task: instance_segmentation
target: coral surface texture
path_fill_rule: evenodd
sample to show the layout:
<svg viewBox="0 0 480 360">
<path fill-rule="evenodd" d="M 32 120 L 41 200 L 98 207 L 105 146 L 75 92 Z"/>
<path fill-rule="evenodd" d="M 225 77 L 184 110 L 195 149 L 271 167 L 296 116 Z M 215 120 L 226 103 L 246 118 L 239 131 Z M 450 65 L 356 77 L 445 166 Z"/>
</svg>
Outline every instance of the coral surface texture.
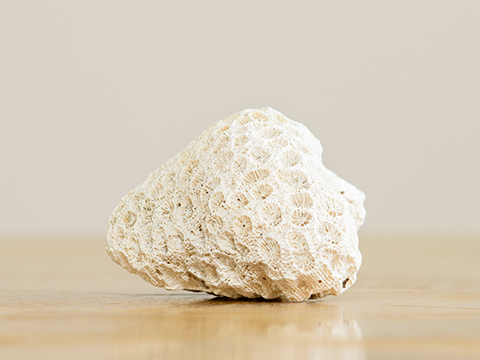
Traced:
<svg viewBox="0 0 480 360">
<path fill-rule="evenodd" d="M 246 110 L 215 123 L 178 154 L 150 175 L 145 182 L 126 195 L 110 217 L 106 250 L 113 260 L 130 272 L 137 274 L 154 285 L 171 290 L 201 291 L 232 298 L 244 297 L 283 298 L 293 302 L 340 294 L 355 283 L 357 273 L 361 264 L 357 232 L 365 219 L 364 193 L 323 166 L 321 144 L 305 126 L 289 119 L 270 107 L 256 110 Z"/>
</svg>

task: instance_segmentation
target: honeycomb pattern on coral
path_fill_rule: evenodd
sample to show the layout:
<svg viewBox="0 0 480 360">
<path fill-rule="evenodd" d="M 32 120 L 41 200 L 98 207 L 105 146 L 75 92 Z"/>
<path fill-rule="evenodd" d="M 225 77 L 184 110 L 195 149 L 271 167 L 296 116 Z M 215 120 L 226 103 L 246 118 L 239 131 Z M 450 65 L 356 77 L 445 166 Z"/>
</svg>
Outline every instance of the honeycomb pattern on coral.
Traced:
<svg viewBox="0 0 480 360">
<path fill-rule="evenodd" d="M 304 125 L 289 119 L 271 108 L 242 111 L 214 124 L 177 155 L 151 174 L 145 182 L 125 196 L 110 217 L 108 233 L 107 250 L 114 261 L 152 284 L 171 290 L 183 289 L 206 292 L 233 298 L 244 297 L 282 298 L 297 301 L 341 293 L 355 283 L 357 272 L 361 264 L 357 233 L 365 218 L 364 194 L 323 166 L 321 144 Z"/>
</svg>

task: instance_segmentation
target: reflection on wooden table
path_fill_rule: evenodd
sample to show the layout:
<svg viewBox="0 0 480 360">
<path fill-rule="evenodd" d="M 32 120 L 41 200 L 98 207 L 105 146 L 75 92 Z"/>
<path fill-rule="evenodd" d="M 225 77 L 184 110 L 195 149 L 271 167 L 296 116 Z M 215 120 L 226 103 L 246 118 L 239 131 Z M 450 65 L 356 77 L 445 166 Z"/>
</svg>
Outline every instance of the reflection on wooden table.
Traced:
<svg viewBox="0 0 480 360">
<path fill-rule="evenodd" d="M 480 239 L 421 238 L 417 239 L 362 239 L 363 264 L 357 284 L 341 296 L 300 303 L 269 301 L 230 300 L 200 293 L 170 292 L 155 288 L 111 262 L 103 249 L 103 239 L 32 239 L 3 239 L 0 257 L 0 359 L 7 359 L 86 359 L 362 359 L 402 359 L 406 357 L 420 359 L 480 359 L 480 263 L 477 259 L 480 248 Z"/>
</svg>

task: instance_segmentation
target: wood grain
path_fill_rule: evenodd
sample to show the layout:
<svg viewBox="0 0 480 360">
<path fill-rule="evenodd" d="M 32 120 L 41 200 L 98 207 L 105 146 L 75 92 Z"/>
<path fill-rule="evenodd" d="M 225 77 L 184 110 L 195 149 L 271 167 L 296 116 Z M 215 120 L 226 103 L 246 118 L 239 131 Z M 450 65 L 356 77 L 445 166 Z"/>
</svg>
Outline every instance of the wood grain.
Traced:
<svg viewBox="0 0 480 360">
<path fill-rule="evenodd" d="M 31 238 L 3 239 L 0 243 L 0 359 L 285 359 L 480 359 L 480 238 L 361 238 L 363 263 L 358 282 L 343 295 L 300 303 L 269 301 L 230 300 L 201 293 L 171 292 L 155 288 L 115 265 L 104 252 L 104 240 L 100 238 Z"/>
</svg>

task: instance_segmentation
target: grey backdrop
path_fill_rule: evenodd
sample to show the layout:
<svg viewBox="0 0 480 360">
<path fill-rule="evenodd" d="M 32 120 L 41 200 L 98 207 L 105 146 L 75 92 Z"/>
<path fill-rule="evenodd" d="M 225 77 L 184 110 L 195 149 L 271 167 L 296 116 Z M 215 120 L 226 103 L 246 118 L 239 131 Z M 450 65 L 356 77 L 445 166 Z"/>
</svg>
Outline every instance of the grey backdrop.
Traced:
<svg viewBox="0 0 480 360">
<path fill-rule="evenodd" d="M 146 178 L 148 174 L 178 152 L 212 123 L 245 108 L 270 106 L 305 124 L 324 144 L 324 164 L 367 193 L 365 233 L 480 234 L 480 172 L 479 167 L 480 103 L 480 1 L 275 1 L 16 1 L 0 2 L 0 117 L 1 121 L 0 234 L 46 233 L 104 233 L 108 217 L 123 195 Z"/>
</svg>

